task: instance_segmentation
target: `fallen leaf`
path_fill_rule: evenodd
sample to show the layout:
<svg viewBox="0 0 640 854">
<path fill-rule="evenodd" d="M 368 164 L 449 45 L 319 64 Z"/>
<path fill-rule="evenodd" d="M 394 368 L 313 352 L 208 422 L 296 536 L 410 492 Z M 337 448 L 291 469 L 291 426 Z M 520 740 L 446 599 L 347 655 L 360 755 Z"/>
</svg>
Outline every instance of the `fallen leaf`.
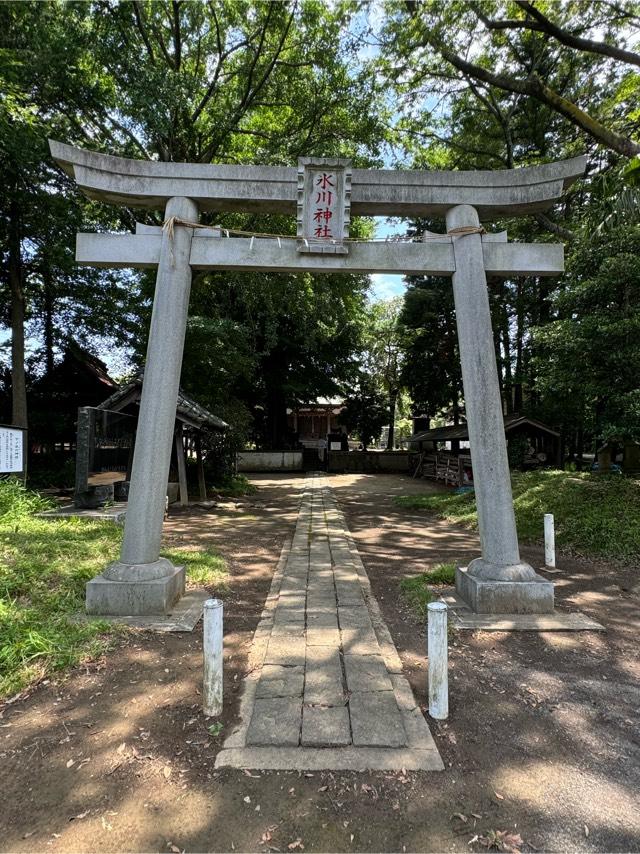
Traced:
<svg viewBox="0 0 640 854">
<path fill-rule="evenodd" d="M 585 837 L 588 837 L 589 835 L 589 828 L 585 823 L 584 828 Z"/>
<path fill-rule="evenodd" d="M 248 795 L 243 798 L 244 802 L 248 804 L 251 803 L 251 799 Z"/>
<path fill-rule="evenodd" d="M 124 742 L 120 744 L 116 751 L 118 754 L 122 754 L 125 751 L 126 747 L 126 742 Z"/>
<path fill-rule="evenodd" d="M 68 768 L 72 767 L 75 763 L 75 759 L 71 759 L 67 761 L 66 766 Z"/>
<path fill-rule="evenodd" d="M 170 850 L 176 854 L 181 854 L 181 849 L 173 844 L 170 846 Z"/>
<path fill-rule="evenodd" d="M 172 773 L 172 769 L 168 766 L 164 766 L 163 770 L 163 774 L 165 778 L 165 779 L 169 779 Z"/>
<path fill-rule="evenodd" d="M 451 819 L 457 818 L 463 822 L 467 824 L 468 820 L 467 818 L 464 814 L 460 813 L 456 813 L 452 814 Z"/>
<path fill-rule="evenodd" d="M 300 837 L 295 840 L 287 846 L 289 850 L 294 850 L 298 849 L 300 850 L 304 850 L 304 846 Z"/>
<path fill-rule="evenodd" d="M 498 792 L 496 790 L 494 793 L 496 798 L 499 800 L 504 800 L 504 796 Z"/>
<path fill-rule="evenodd" d="M 318 789 L 318 792 L 322 792 L 327 791 L 328 787 L 326 784 Z"/>
</svg>

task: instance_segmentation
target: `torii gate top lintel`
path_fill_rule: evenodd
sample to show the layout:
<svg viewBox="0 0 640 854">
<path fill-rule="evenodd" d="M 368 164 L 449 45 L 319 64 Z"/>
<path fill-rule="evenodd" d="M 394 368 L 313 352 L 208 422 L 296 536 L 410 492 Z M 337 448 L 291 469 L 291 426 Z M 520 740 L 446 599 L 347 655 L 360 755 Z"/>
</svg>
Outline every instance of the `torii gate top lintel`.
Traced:
<svg viewBox="0 0 640 854">
<path fill-rule="evenodd" d="M 157 267 L 157 277 L 121 559 L 87 584 L 87 608 L 92 614 L 168 614 L 184 589 L 184 567 L 175 567 L 159 553 L 192 274 L 193 269 L 274 272 L 372 272 L 451 276 L 470 438 L 482 555 L 456 574 L 456 590 L 479 613 L 547 613 L 553 610 L 553 585 L 520 559 L 513 505 L 486 275 L 555 275 L 563 270 L 563 245 L 508 243 L 506 233 L 487 234 L 479 221 L 522 215 L 548 208 L 585 169 L 585 157 L 514 170 L 466 172 L 353 170 L 348 161 L 301 157 L 297 168 L 193 164 L 140 161 L 107 156 L 51 141 L 51 153 L 87 196 L 105 202 L 164 209 L 164 226 L 138 225 L 135 234 L 78 234 L 75 258 L 81 263 L 105 267 Z M 446 216 L 446 234 L 426 234 L 406 245 L 349 239 L 347 228 L 351 215 Z M 197 218 L 201 211 L 259 211 L 297 215 L 298 235 L 284 240 L 278 235 L 223 236 L 222 229 L 199 225 Z"/>
<path fill-rule="evenodd" d="M 161 209 L 170 198 L 178 196 L 194 199 L 200 210 L 278 213 L 295 215 L 298 195 L 298 170 L 293 167 L 162 162 L 122 158 L 87 150 L 51 140 L 49 144 L 52 156 L 88 197 L 104 202 Z M 432 216 L 442 215 L 452 207 L 463 204 L 474 206 L 481 221 L 528 214 L 548 209 L 569 185 L 585 172 L 586 156 L 535 166 L 504 170 L 447 171 L 353 169 L 351 175 L 351 214 L 356 215 Z"/>
</svg>

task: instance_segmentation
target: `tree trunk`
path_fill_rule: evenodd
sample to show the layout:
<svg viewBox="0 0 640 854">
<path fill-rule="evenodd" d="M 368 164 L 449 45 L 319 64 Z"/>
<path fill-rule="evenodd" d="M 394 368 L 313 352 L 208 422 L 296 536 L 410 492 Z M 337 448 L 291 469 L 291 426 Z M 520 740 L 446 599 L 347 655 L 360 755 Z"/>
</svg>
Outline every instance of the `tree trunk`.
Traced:
<svg viewBox="0 0 640 854">
<path fill-rule="evenodd" d="M 387 441 L 387 450 L 393 450 L 394 446 L 395 420 L 396 405 L 398 393 L 394 388 L 389 394 L 389 431 Z"/>
<path fill-rule="evenodd" d="M 22 278 L 20 226 L 18 205 L 16 201 L 11 201 L 10 208 L 8 241 L 9 257 L 9 278 L 11 297 L 11 368 L 12 390 L 12 424 L 24 428 L 28 427 L 25 367 L 25 336 L 24 332 L 25 306 Z"/>
<path fill-rule="evenodd" d="M 522 384 L 524 367 L 523 363 L 524 313 L 524 301 L 522 280 L 518 280 L 517 287 L 516 307 L 517 325 L 516 356 L 515 373 L 514 396 L 514 411 L 520 414 L 523 404 L 523 389 Z"/>
<path fill-rule="evenodd" d="M 54 367 L 54 355 L 53 351 L 54 343 L 54 332 L 53 323 L 54 301 L 53 287 L 51 269 L 47 261 L 43 271 L 44 297 L 44 334 L 46 375 L 50 376 Z"/>
</svg>

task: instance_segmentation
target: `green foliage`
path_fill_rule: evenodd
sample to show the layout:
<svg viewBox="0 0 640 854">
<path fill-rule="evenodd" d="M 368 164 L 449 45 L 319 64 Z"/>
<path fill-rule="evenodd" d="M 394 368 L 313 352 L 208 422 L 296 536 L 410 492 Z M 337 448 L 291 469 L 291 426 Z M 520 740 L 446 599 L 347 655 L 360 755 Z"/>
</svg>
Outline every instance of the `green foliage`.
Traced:
<svg viewBox="0 0 640 854">
<path fill-rule="evenodd" d="M 50 509 L 52 503 L 35 492 L 26 489 L 20 480 L 13 478 L 0 478 L 0 523 L 5 525 L 16 523 L 34 513 Z"/>
<path fill-rule="evenodd" d="M 555 401 L 558 408 L 571 407 L 570 414 L 582 425 L 593 432 L 599 440 L 610 438 L 635 438 L 640 436 L 640 394 L 638 380 L 640 373 L 640 225 L 633 225 L 581 241 L 574 249 L 565 283 L 555 298 L 557 319 L 535 330 L 537 384 L 551 411 Z"/>
<path fill-rule="evenodd" d="M 554 513 L 556 547 L 580 554 L 631 561 L 640 558 L 640 481 L 626 477 L 544 470 L 524 473 L 512 473 L 512 483 L 516 521 L 519 537 L 523 542 L 542 543 L 544 538 L 543 519 L 545 513 Z M 399 497 L 393 500 L 398 506 L 425 510 L 453 522 L 477 529 L 475 497 L 473 493 L 458 494 L 452 492 L 444 494 Z"/>
<path fill-rule="evenodd" d="M 346 427 L 348 432 L 357 435 L 365 450 L 369 445 L 380 436 L 383 426 L 387 423 L 389 414 L 386 404 L 386 400 L 374 378 L 369 375 L 361 374 L 355 386 L 346 399 L 342 410 L 339 416 L 339 422 Z"/>
<path fill-rule="evenodd" d="M 447 585 L 455 584 L 455 565 L 450 563 L 442 563 L 430 570 L 417 576 L 404 579 L 400 582 L 400 588 L 405 598 L 413 609 L 421 616 L 426 615 L 428 604 L 436 599 L 430 586 Z"/>
<path fill-rule="evenodd" d="M 109 647 L 122 630 L 101 620 L 77 621 L 72 618 L 83 611 L 85 584 L 117 556 L 122 531 L 112 523 L 72 519 L 51 519 L 35 518 L 34 513 L 48 508 L 49 504 L 14 481 L 0 481 L 0 697 L 15 693 L 42 676 L 96 656 Z M 214 552 L 206 550 L 170 550 L 162 553 L 178 564 L 186 564 L 188 579 L 192 583 L 224 589 L 226 569 L 223 559 Z"/>
<path fill-rule="evenodd" d="M 237 474 L 223 479 L 213 484 L 212 489 L 220 495 L 230 497 L 239 497 L 256 494 L 258 490 L 243 474 Z"/>
</svg>

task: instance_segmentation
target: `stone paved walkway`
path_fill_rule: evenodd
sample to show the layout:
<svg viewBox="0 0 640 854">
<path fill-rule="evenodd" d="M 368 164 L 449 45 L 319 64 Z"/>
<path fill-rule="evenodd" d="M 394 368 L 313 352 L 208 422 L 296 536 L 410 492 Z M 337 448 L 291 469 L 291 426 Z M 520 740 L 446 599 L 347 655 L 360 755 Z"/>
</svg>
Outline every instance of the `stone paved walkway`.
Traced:
<svg viewBox="0 0 640 854">
<path fill-rule="evenodd" d="M 245 682 L 241 711 L 242 724 L 227 738 L 215 766 L 308 770 L 442 769 L 442 762 L 425 720 L 402 673 L 401 662 L 372 595 L 364 567 L 324 474 L 314 474 L 305 479 L 294 539 L 285 545 L 252 647 L 251 662 L 254 669 Z"/>
</svg>

